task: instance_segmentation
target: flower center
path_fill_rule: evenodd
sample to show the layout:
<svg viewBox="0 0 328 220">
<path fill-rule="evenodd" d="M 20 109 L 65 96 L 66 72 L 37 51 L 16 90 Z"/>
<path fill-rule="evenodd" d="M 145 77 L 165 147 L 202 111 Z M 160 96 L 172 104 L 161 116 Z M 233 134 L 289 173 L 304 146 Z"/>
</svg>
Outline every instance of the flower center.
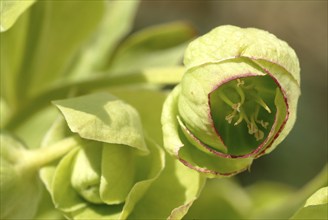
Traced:
<svg viewBox="0 0 328 220">
<path fill-rule="evenodd" d="M 274 102 L 277 85 L 271 77 L 267 75 L 265 76 L 254 76 L 241 78 L 230 81 L 222 85 L 210 94 L 210 98 L 211 112 L 215 127 L 223 141 L 228 148 L 228 152 L 232 154 L 241 154 L 248 153 L 255 149 L 265 138 L 267 136 L 274 121 L 275 114 L 276 110 Z"/>
<path fill-rule="evenodd" d="M 239 96 L 239 102 L 235 103 L 224 93 L 219 93 L 220 98 L 229 106 L 230 106 L 233 111 L 225 116 L 225 120 L 230 124 L 234 121 L 233 125 L 236 126 L 240 125 L 241 122 L 245 121 L 247 125 L 248 131 L 249 134 L 254 136 L 257 141 L 262 140 L 264 136 L 264 132 L 260 129 L 267 129 L 269 123 L 259 118 L 259 112 L 261 107 L 270 114 L 271 110 L 262 98 L 258 95 L 259 91 L 252 85 L 245 86 L 245 80 L 237 79 L 234 87 L 235 91 Z"/>
</svg>

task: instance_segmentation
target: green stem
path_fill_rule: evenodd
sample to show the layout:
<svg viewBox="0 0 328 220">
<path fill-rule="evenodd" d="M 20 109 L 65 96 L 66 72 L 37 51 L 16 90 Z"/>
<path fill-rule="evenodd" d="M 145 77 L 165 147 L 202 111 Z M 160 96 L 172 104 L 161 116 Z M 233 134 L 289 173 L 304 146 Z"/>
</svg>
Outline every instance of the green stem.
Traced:
<svg viewBox="0 0 328 220">
<path fill-rule="evenodd" d="M 17 128 L 22 123 L 30 117 L 38 112 L 45 107 L 49 105 L 49 102 L 53 100 L 67 98 L 67 96 L 73 88 L 77 91 L 84 91 L 121 86 L 142 85 L 149 84 L 161 86 L 175 84 L 181 81 L 181 79 L 184 73 L 184 68 L 179 66 L 174 66 L 169 68 L 162 68 L 146 69 L 142 71 L 132 72 L 128 74 L 124 74 L 117 76 L 111 76 L 105 73 L 96 77 L 92 77 L 82 80 L 60 84 L 40 93 L 33 98 L 28 100 L 20 106 L 18 110 L 13 112 L 3 128 L 10 130 Z"/>
<path fill-rule="evenodd" d="M 30 170 L 34 171 L 39 169 L 44 166 L 60 158 L 78 145 L 79 141 L 77 137 L 76 136 L 73 136 L 66 138 L 49 146 L 27 151 L 20 163 L 20 167 L 22 167 L 22 169 L 30 171 Z"/>
</svg>

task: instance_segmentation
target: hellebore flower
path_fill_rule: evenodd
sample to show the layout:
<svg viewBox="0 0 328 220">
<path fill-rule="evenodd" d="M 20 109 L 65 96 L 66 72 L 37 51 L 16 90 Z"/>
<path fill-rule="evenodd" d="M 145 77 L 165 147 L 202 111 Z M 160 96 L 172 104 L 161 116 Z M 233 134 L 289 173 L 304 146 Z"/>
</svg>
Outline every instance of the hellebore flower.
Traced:
<svg viewBox="0 0 328 220">
<path fill-rule="evenodd" d="M 132 212 L 133 208 L 153 182 L 159 175 L 164 167 L 164 152 L 153 142 L 149 139 L 144 137 L 138 113 L 133 107 L 111 95 L 106 93 L 100 93 L 53 102 L 64 116 L 65 120 L 61 117 L 48 132 L 42 146 L 49 146 L 57 142 L 72 138 L 76 139 L 76 147 L 71 149 L 64 157 L 49 166 L 42 168 L 40 175 L 51 196 L 56 208 L 60 210 L 68 219 L 124 219 Z"/>
<path fill-rule="evenodd" d="M 230 176 L 238 173 L 248 168 L 253 160 L 264 154 L 271 152 L 287 135 L 293 127 L 296 117 L 297 102 L 300 94 L 300 71 L 298 59 L 293 49 L 285 42 L 265 31 L 253 28 L 242 28 L 228 25 L 219 27 L 190 43 L 186 50 L 184 60 L 186 71 L 180 84 L 175 87 L 164 104 L 162 118 L 164 145 L 168 152 L 176 157 L 187 166 L 193 169 L 206 174 L 210 177 Z"/>
<path fill-rule="evenodd" d="M 64 149 L 70 149 L 64 156 L 41 169 L 40 174 L 42 180 L 50 194 L 56 208 L 62 212 L 67 219 L 142 219 L 165 218 L 177 219 L 182 217 L 199 194 L 205 181 L 204 177 L 182 165 L 170 157 L 166 157 L 165 152 L 158 144 L 160 129 L 158 125 L 159 120 L 162 101 L 158 100 L 154 102 L 151 109 L 145 108 L 144 103 L 148 103 L 150 97 L 155 97 L 150 94 L 146 97 L 141 91 L 126 94 L 128 100 L 132 99 L 137 105 L 131 105 L 108 93 L 98 93 L 53 102 L 64 116 L 59 118 L 48 132 L 42 144 L 42 150 L 60 146 Z M 154 109 L 158 110 L 146 120 L 142 120 Z M 72 145 L 65 148 L 65 143 Z"/>
</svg>

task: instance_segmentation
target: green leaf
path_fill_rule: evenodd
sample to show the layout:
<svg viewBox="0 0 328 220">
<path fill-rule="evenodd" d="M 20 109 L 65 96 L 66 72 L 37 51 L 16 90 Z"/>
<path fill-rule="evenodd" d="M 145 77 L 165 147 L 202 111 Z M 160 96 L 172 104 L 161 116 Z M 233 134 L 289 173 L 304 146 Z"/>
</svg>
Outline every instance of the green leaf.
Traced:
<svg viewBox="0 0 328 220">
<path fill-rule="evenodd" d="M 41 195 L 41 187 L 36 170 L 29 170 L 24 166 L 25 146 L 9 134 L 1 132 L 0 136 L 1 142 L 0 159 L 1 157 L 0 170 L 0 175 L 1 181 L 0 186 L 1 208 L 0 215 L 1 219 L 19 219 L 28 218 L 32 219 L 36 213 Z"/>
<path fill-rule="evenodd" d="M 14 24 L 19 17 L 36 1 L 34 0 L 17 1 L 1 0 L 0 5 L 0 12 L 1 16 L 0 25 L 0 32 L 3 32 L 7 30 L 14 25 Z"/>
<path fill-rule="evenodd" d="M 27 10 L 21 17 L 14 27 L 9 30 L 5 32 L 0 34 L 1 48 L 0 46 L 1 54 L 1 64 L 0 68 L 1 78 L 1 96 L 7 103 L 12 112 L 16 111 L 21 102 L 24 101 L 17 93 L 17 79 L 20 73 L 22 63 L 26 57 L 24 56 L 26 49 L 26 39 L 28 35 L 30 12 L 32 10 Z"/>
<path fill-rule="evenodd" d="M 127 145 L 135 148 L 144 152 L 148 152 L 143 135 L 142 127 L 138 113 L 134 108 L 113 96 L 107 93 L 98 93 L 69 99 L 57 101 L 53 102 L 57 106 L 64 116 L 72 132 L 77 133 L 83 138 L 107 143 Z"/>
<path fill-rule="evenodd" d="M 102 19 L 104 8 L 104 1 L 85 1 L 81 2 L 73 1 L 38 1 L 31 9 L 29 24 L 29 31 L 26 40 L 27 48 L 24 55 L 24 60 L 20 68 L 15 87 L 18 91 L 18 95 L 20 99 L 38 94 L 41 91 L 60 78 L 78 50 L 90 36 L 92 32 L 96 29 L 97 25 Z"/>
<path fill-rule="evenodd" d="M 291 219 L 317 219 L 315 220 L 322 219 L 327 219 L 328 217 L 328 187 L 323 187 L 310 196 L 302 208 L 296 213 L 294 215 Z"/>
<path fill-rule="evenodd" d="M 113 75 L 129 73 L 149 67 L 159 67 L 175 65 L 181 62 L 184 50 L 187 44 L 194 36 L 194 31 L 187 23 L 178 22 L 166 24 L 151 27 L 140 31 L 134 34 L 121 44 L 114 56 L 109 66 L 109 70 Z"/>
<path fill-rule="evenodd" d="M 133 1 L 106 1 L 106 5 L 105 14 L 98 28 L 93 35 L 89 41 L 81 50 L 81 51 L 73 64 L 72 69 L 70 69 L 66 72 L 71 76 L 69 77 L 80 78 L 99 71 L 103 70 L 111 56 L 118 44 L 127 33 L 131 30 L 139 1 L 135 0 Z"/>
<path fill-rule="evenodd" d="M 1 116 L 0 127 L 2 128 L 5 123 L 9 120 L 11 112 L 10 111 L 9 107 L 7 103 L 1 95 L 0 100 L 0 108 Z"/>
</svg>

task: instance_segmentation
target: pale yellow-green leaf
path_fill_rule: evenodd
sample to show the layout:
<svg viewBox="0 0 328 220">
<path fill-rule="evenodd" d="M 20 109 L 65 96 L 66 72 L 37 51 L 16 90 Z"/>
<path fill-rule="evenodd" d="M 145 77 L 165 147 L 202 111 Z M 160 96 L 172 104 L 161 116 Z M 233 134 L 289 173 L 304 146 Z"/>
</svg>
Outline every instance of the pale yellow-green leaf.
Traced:
<svg viewBox="0 0 328 220">
<path fill-rule="evenodd" d="M 13 26 L 17 19 L 36 1 L 34 0 L 26 0 L 22 1 L 18 0 L 1 0 L 0 3 L 0 32 L 3 32 L 7 30 L 12 26 Z"/>
</svg>

